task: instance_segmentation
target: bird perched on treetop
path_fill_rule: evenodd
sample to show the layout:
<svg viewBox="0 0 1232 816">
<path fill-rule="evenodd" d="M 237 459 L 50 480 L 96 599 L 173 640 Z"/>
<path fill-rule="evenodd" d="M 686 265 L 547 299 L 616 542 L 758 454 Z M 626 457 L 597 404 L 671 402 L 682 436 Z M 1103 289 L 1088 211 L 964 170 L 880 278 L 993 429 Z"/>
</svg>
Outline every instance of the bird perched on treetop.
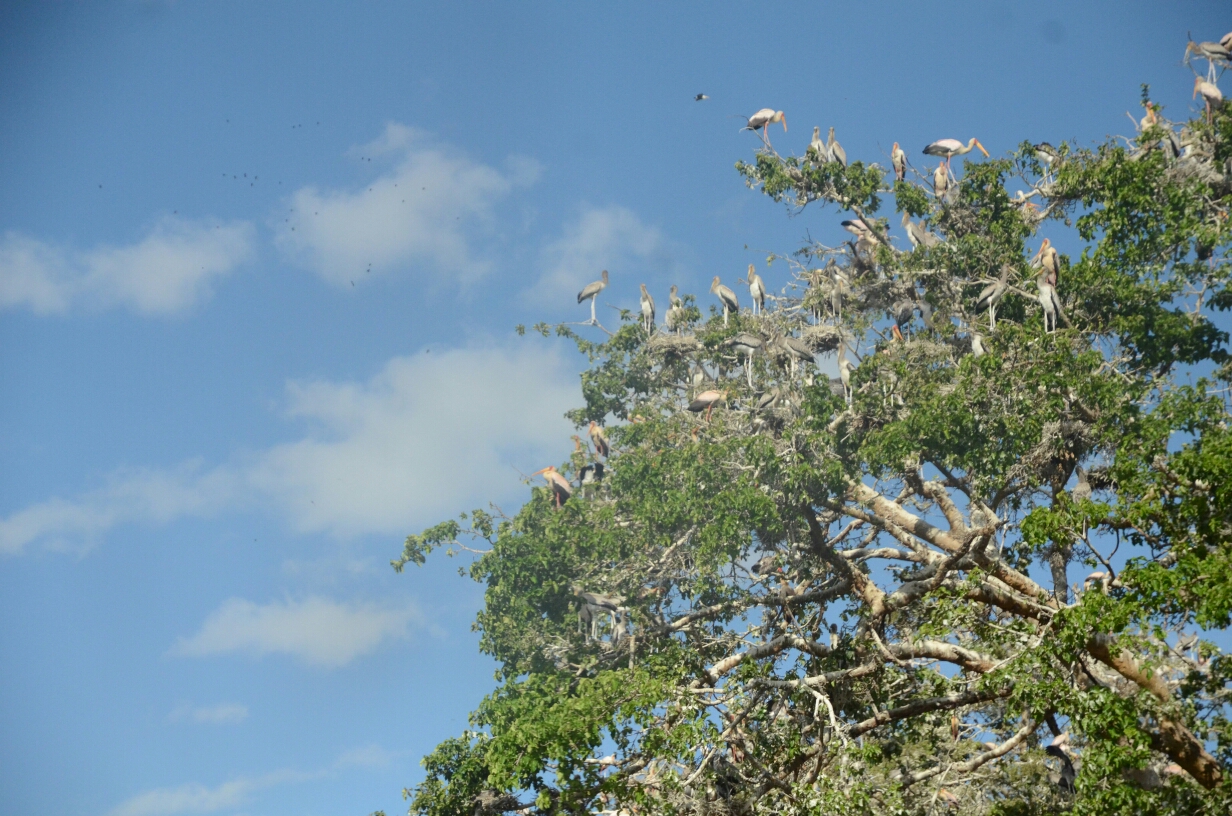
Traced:
<svg viewBox="0 0 1232 816">
<path fill-rule="evenodd" d="M 598 294 L 609 284 L 609 274 L 606 269 L 601 272 L 601 280 L 590 283 L 580 291 L 577 297 L 578 305 L 588 299 L 591 301 L 591 321 L 592 325 L 597 324 L 597 319 L 595 313 L 595 301 Z"/>
<path fill-rule="evenodd" d="M 766 108 L 758 111 L 749 118 L 747 124 L 742 130 L 762 131 L 760 134 L 765 144 L 770 148 L 770 142 L 768 136 L 768 125 L 774 123 L 781 123 L 786 133 L 787 127 L 784 112 Z"/>
<path fill-rule="evenodd" d="M 891 158 L 896 180 L 901 181 L 905 179 L 905 172 L 907 160 L 906 154 L 896 141 L 892 146 Z"/>
</svg>

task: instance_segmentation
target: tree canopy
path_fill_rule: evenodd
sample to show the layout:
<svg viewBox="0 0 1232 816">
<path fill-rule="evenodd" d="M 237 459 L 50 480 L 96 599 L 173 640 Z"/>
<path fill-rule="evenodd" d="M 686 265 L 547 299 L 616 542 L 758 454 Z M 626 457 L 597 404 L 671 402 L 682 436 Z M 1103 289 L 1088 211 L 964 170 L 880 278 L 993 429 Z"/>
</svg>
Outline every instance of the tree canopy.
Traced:
<svg viewBox="0 0 1232 816">
<path fill-rule="evenodd" d="M 480 509 L 408 537 L 397 570 L 440 547 L 477 549 L 468 571 L 487 591 L 477 622 L 483 651 L 499 661 L 498 688 L 471 715 L 471 727 L 425 757 L 426 779 L 406 794 L 418 816 L 773 813 L 1226 814 L 1232 806 L 1231 660 L 1204 637 L 1232 622 L 1232 432 L 1229 428 L 1229 339 L 1213 318 L 1231 307 L 1232 111 L 1217 104 L 1180 123 L 1168 120 L 1144 86 L 1140 132 L 1095 146 L 1022 144 L 1015 153 L 943 169 L 840 162 L 824 146 L 786 157 L 767 147 L 735 167 L 750 187 L 793 210 L 824 206 L 843 214 L 854 239 L 834 247 L 815 243 L 768 259 L 766 309 L 724 314 L 708 295 L 672 304 L 671 329 L 646 327 L 630 309 L 614 331 L 537 326 L 573 341 L 589 361 L 573 422 L 605 426 L 612 450 L 606 462 L 584 442 L 514 516 Z M 1060 255 L 1040 232 L 1073 251 Z M 689 404 L 708 391 L 710 408 Z"/>
</svg>

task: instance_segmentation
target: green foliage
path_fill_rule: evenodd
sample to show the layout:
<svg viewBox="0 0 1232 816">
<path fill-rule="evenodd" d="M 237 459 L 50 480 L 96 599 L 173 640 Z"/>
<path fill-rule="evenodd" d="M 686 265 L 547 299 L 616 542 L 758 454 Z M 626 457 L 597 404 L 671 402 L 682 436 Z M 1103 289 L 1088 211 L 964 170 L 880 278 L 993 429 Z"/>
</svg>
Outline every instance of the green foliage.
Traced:
<svg viewBox="0 0 1232 816">
<path fill-rule="evenodd" d="M 1045 167 L 1027 142 L 1010 158 L 968 162 L 946 196 L 907 180 L 893 184 L 879 165 L 825 163 L 763 151 L 736 168 L 749 186 L 790 207 L 835 205 L 872 232 L 839 248 L 809 244 L 771 268 L 779 295 L 765 314 L 706 315 L 687 294 L 679 335 L 648 331 L 628 313 L 608 339 L 596 342 L 566 326 L 532 328 L 572 341 L 589 362 L 572 422 L 607 424 L 613 451 L 601 483 L 580 484 L 581 469 L 599 457 L 579 448 L 559 470 L 575 487 L 563 507 L 541 486 L 514 517 L 479 510 L 408 537 L 396 570 L 443 547 L 476 553 L 469 574 L 487 590 L 477 622 L 483 651 L 498 661 L 500 686 L 479 705 L 466 732 L 425 758 L 426 779 L 409 793 L 413 815 L 480 816 L 504 813 L 819 814 L 1226 814 L 1232 804 L 1232 729 L 1229 701 L 1232 661 L 1199 635 L 1232 624 L 1232 434 L 1229 430 L 1228 337 L 1212 316 L 1231 307 L 1232 112 L 1176 125 L 1157 116 L 1132 144 L 1058 145 L 1061 164 Z M 1031 263 L 1043 224 L 1077 254 L 1057 258 L 1058 328 L 1046 331 L 1038 297 L 1042 275 Z M 886 195 L 940 239 L 911 251 L 878 215 Z M 849 389 L 790 354 L 784 336 L 823 356 L 838 351 L 854 364 Z M 976 296 L 1003 276 L 1007 286 L 993 316 Z M 690 399 L 713 388 L 724 396 L 708 413 L 686 411 Z M 730 342 L 743 332 L 764 343 L 750 359 L 735 355 Z M 1064 730 L 1073 783 L 1062 760 L 1041 748 Z"/>
</svg>

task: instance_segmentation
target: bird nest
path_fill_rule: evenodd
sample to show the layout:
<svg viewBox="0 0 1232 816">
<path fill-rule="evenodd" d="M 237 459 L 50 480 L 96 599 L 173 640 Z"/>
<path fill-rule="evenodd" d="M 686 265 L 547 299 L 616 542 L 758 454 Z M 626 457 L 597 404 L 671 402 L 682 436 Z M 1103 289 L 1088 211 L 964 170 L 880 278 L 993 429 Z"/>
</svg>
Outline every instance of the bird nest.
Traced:
<svg viewBox="0 0 1232 816">
<path fill-rule="evenodd" d="M 664 355 L 678 355 L 683 356 L 695 353 L 703 349 L 701 344 L 693 335 L 680 335 L 659 333 L 653 336 L 648 340 L 646 347 L 649 352 Z"/>
<path fill-rule="evenodd" d="M 839 328 L 831 326 L 810 326 L 803 331 L 800 338 L 814 354 L 832 351 L 838 348 L 842 340 L 842 336 Z"/>
</svg>

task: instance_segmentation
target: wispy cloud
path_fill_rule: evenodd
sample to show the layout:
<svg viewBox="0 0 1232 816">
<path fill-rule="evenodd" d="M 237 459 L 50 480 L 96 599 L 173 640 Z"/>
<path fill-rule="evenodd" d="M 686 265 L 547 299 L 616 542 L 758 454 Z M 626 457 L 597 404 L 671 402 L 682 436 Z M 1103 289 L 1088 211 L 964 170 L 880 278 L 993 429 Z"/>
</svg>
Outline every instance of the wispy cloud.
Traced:
<svg viewBox="0 0 1232 816">
<path fill-rule="evenodd" d="M 172 816 L 185 813 L 209 813 L 245 806 L 260 791 L 284 785 L 300 784 L 311 780 L 334 777 L 349 769 L 386 767 L 394 760 L 402 757 L 404 753 L 387 751 L 378 745 L 370 745 L 344 752 L 329 766 L 312 772 L 306 772 L 287 769 L 257 776 L 241 776 L 212 787 L 196 783 L 154 789 L 137 794 L 108 811 L 108 816 Z"/>
<path fill-rule="evenodd" d="M 41 541 L 52 548 L 87 549 L 103 534 L 117 525 L 131 522 L 165 523 L 181 517 L 210 515 L 225 506 L 233 506 L 242 496 L 237 473 L 227 468 L 204 469 L 198 459 L 171 469 L 122 469 L 110 475 L 104 486 L 73 499 L 54 498 L 29 506 L 0 520 L 0 555 L 21 553 L 30 542 Z"/>
<path fill-rule="evenodd" d="M 493 208 L 519 186 L 531 185 L 538 177 L 539 165 L 527 159 L 512 159 L 504 171 L 470 159 L 453 148 L 433 142 L 425 132 L 392 122 L 378 139 L 351 152 L 358 158 L 393 159 L 393 168 L 355 190 L 322 190 L 309 185 L 290 195 L 283 213 L 273 219 L 277 245 L 290 257 L 338 286 L 363 279 L 367 273 L 377 274 L 403 270 L 414 262 L 427 262 L 429 269 L 450 273 L 463 282 L 476 280 L 489 270 L 489 259 L 472 248 L 475 236 L 490 232 Z"/>
<path fill-rule="evenodd" d="M 172 649 L 173 654 L 196 657 L 239 652 L 253 655 L 282 654 L 293 656 L 311 665 L 336 668 L 372 651 L 385 639 L 405 637 L 410 624 L 423 618 L 414 607 L 386 608 L 371 604 L 348 604 L 315 597 L 300 601 L 284 601 L 260 605 L 238 598 L 229 599 L 207 617 L 199 632 L 189 638 L 181 638 Z"/>
<path fill-rule="evenodd" d="M 246 803 L 253 793 L 282 784 L 301 782 L 312 778 L 313 774 L 284 770 L 257 777 L 238 777 L 211 788 L 197 783 L 153 789 L 134 796 L 109 811 L 109 816 L 170 816 L 183 813 L 212 813 L 220 810 L 237 808 Z"/>
<path fill-rule="evenodd" d="M 246 705 L 234 703 L 221 703 L 216 705 L 200 707 L 186 704 L 178 706 L 170 712 L 167 718 L 169 722 L 191 722 L 201 724 L 229 724 L 242 722 L 248 717 L 249 711 Z"/>
<path fill-rule="evenodd" d="M 631 281 L 636 277 L 661 279 L 679 271 L 687 250 L 668 240 L 658 228 L 645 223 L 631 210 L 617 205 L 604 208 L 586 208 L 565 229 L 561 237 L 547 246 L 542 253 L 543 273 L 535 284 L 524 293 L 524 299 L 535 304 L 565 303 L 590 281 L 597 280 L 602 269 L 610 269 L 615 277 Z"/>
<path fill-rule="evenodd" d="M 255 229 L 247 222 L 221 223 L 166 217 L 157 222 L 142 241 L 128 246 L 99 246 L 84 252 L 55 245 L 11 231 L 0 238 L 0 308 L 27 308 L 39 315 L 64 314 L 76 309 L 123 307 L 148 315 L 171 315 L 183 312 L 211 294 L 210 282 L 233 271 L 252 254 Z"/>
<path fill-rule="evenodd" d="M 295 382 L 288 384 L 287 419 L 307 425 L 297 440 L 242 455 L 208 469 L 198 460 L 170 469 L 122 470 L 113 474 L 102 487 L 73 498 L 50 498 L 0 518 L 0 554 L 18 554 L 34 543 L 55 547 L 85 548 L 117 526 L 127 524 L 164 524 L 184 517 L 205 517 L 248 509 L 266 509 L 282 516 L 295 530 L 347 537 L 366 534 L 398 535 L 471 503 L 507 499 L 521 490 L 516 470 L 542 466 L 565 445 L 570 427 L 561 414 L 578 401 L 576 380 L 558 353 L 527 340 L 515 350 L 492 348 L 456 349 L 395 358 L 367 382 Z"/>
</svg>

